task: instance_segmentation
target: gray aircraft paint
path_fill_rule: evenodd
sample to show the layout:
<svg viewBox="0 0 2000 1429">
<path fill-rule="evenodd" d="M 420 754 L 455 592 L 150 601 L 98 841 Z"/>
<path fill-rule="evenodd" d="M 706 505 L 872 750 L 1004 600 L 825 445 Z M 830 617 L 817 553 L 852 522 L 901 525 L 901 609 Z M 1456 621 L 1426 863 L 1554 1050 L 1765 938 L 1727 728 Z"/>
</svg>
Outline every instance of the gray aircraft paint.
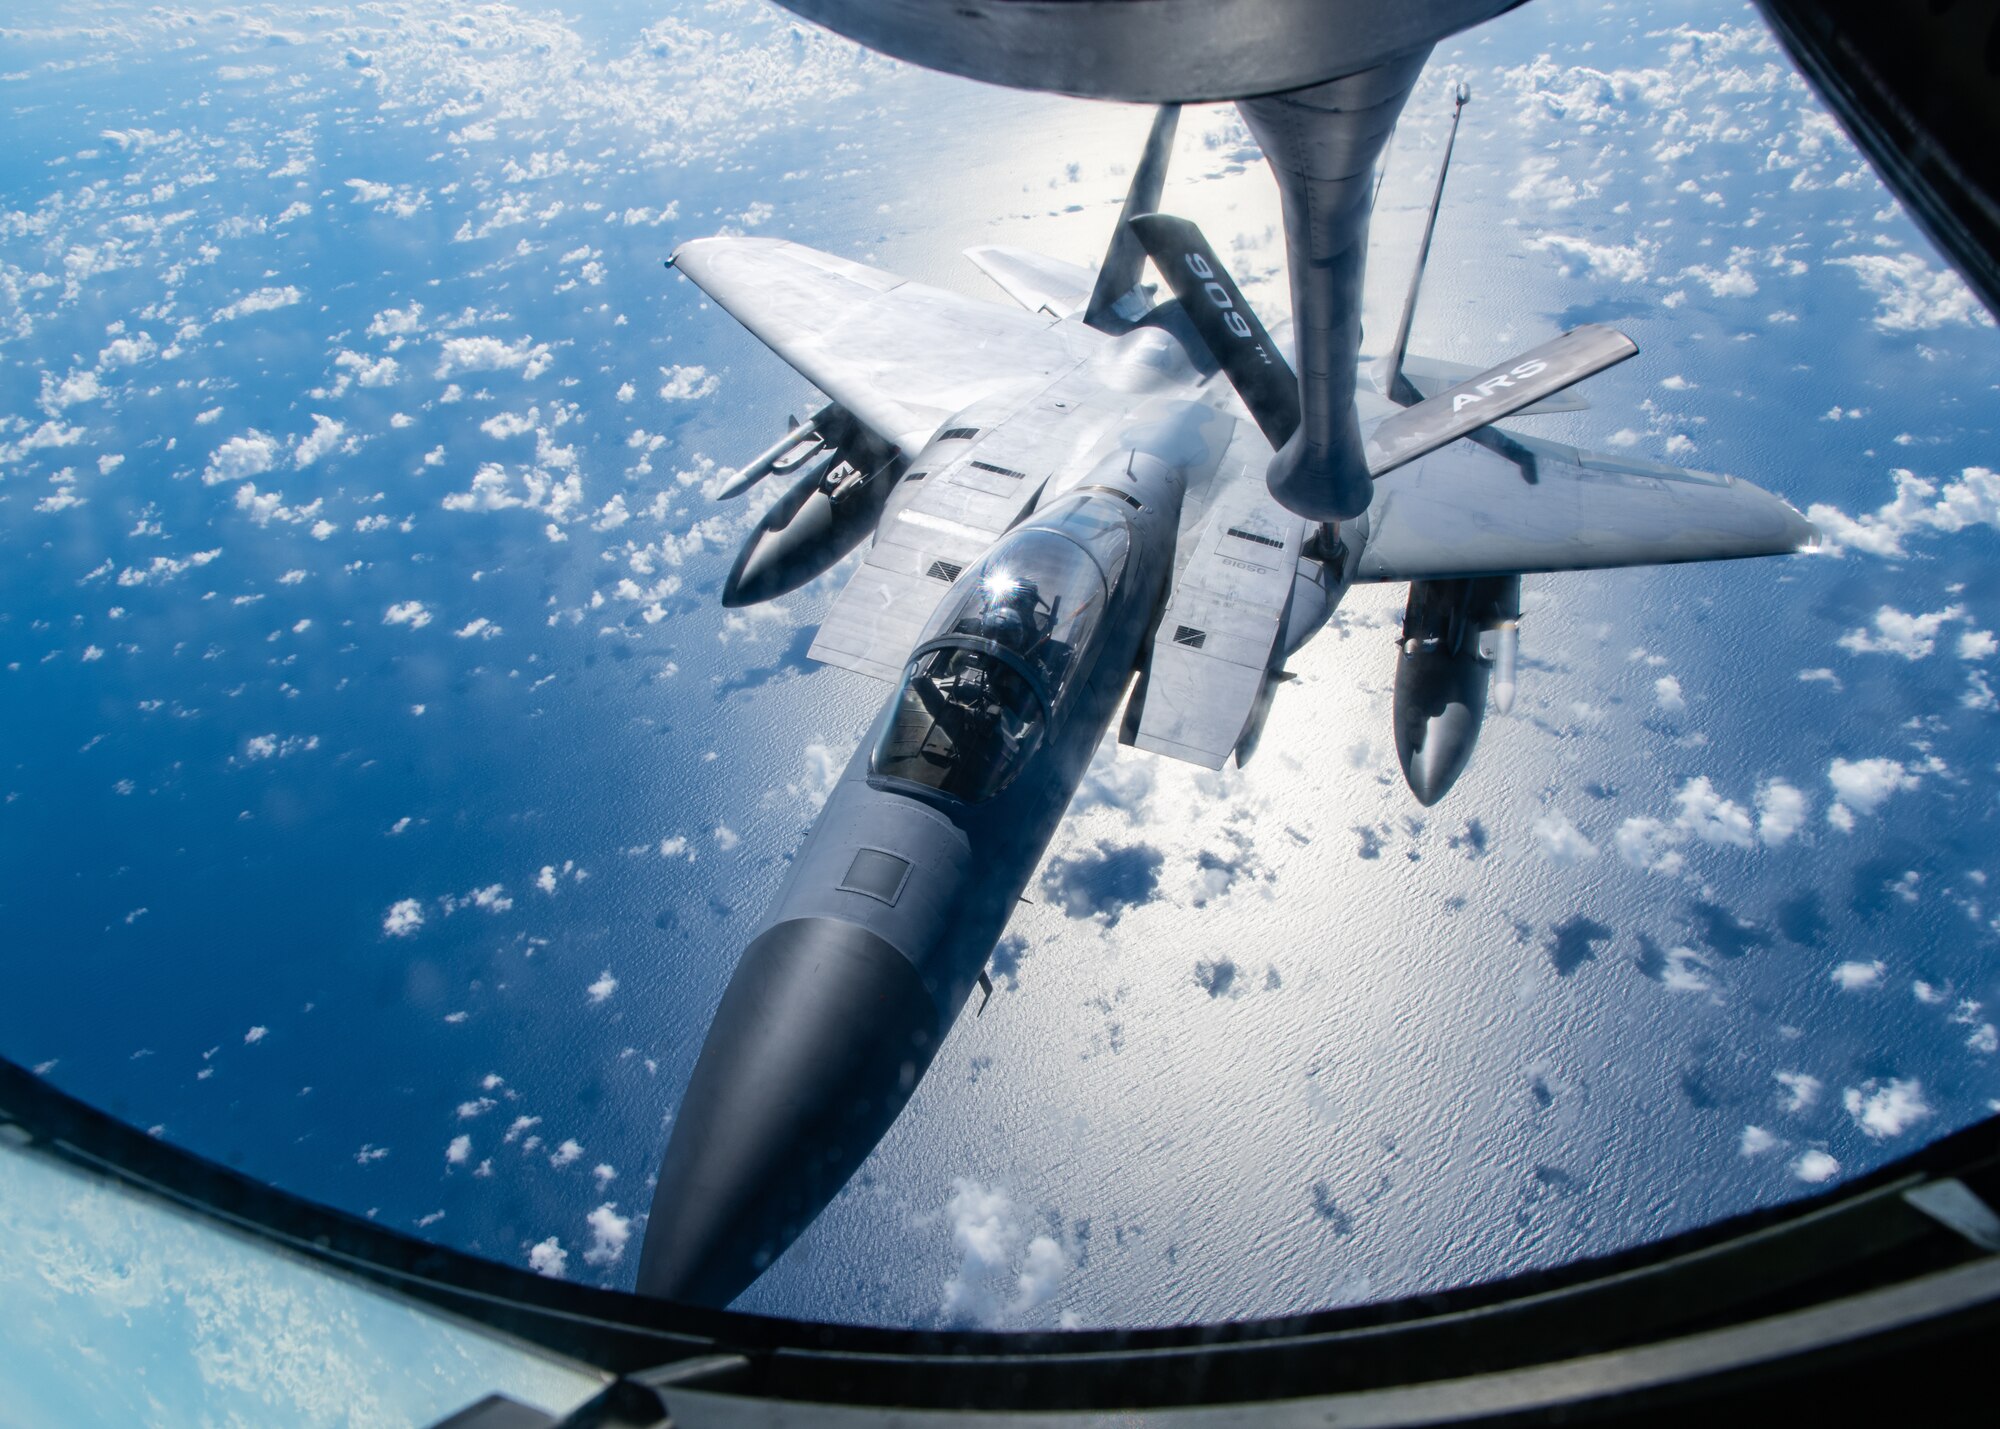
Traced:
<svg viewBox="0 0 2000 1429">
<path fill-rule="evenodd" d="M 1352 581 L 1413 580 L 1413 616 L 1398 672 L 1398 750 L 1419 801 L 1440 798 L 1470 758 L 1496 664 L 1510 686 L 1521 573 L 1781 554 L 1811 544 L 1814 531 L 1791 506 L 1747 482 L 1507 435 L 1505 456 L 1477 439 L 1502 408 L 1545 400 L 1632 350 L 1614 329 L 1582 329 L 1408 407 L 1361 388 L 1351 402 L 1354 428 L 1388 454 L 1359 518 L 1324 528 L 1281 505 L 1265 480 L 1274 449 L 1194 328 L 1207 318 L 1169 303 L 1114 337 L 1082 320 L 1096 274 L 1002 248 L 973 255 L 1022 309 L 982 303 L 781 240 L 718 237 L 684 245 L 674 265 L 824 393 L 893 460 L 872 540 L 812 642 L 814 659 L 899 685 L 823 808 L 731 983 L 695 1072 L 662 1167 L 637 1284 L 643 1293 L 724 1304 L 801 1233 L 886 1131 L 967 998 L 1121 702 L 1125 742 L 1213 769 L 1252 751 L 1292 653 L 1321 628 Z M 901 683 L 922 665 L 988 555 L 1080 497 L 1130 515 L 1131 555 L 1112 579 L 1077 694 L 1043 710 L 1048 732 L 1005 789 L 974 803 L 884 776 L 870 761 L 907 704 Z"/>
</svg>

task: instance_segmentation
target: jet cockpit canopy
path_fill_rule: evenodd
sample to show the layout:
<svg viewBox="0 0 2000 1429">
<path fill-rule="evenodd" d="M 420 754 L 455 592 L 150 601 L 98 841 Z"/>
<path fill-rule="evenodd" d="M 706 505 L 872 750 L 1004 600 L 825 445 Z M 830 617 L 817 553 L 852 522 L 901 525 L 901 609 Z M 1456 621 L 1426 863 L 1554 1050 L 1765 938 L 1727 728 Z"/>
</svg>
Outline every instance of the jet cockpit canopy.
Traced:
<svg viewBox="0 0 2000 1429">
<path fill-rule="evenodd" d="M 1126 523 L 1096 510 L 1097 501 L 1073 500 L 1005 538 L 975 567 L 961 576 L 930 625 L 931 636 L 917 646 L 895 705 L 871 759 L 871 774 L 923 784 L 969 803 L 997 795 L 1032 756 L 1083 680 L 1105 606 L 1130 546 Z"/>
</svg>

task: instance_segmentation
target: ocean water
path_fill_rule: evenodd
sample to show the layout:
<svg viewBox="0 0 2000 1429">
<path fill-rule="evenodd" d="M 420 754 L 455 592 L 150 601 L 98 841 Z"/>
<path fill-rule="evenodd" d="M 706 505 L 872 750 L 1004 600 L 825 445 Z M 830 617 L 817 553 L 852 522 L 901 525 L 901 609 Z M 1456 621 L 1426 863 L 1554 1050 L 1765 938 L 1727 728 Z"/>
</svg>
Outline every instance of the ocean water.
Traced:
<svg viewBox="0 0 2000 1429">
<path fill-rule="evenodd" d="M 0 655 L 8 716 L 0 1051 L 136 1124 L 311 1198 L 519 1265 L 628 1285 L 666 1129 L 730 970 L 823 794 L 887 691 L 803 658 L 840 571 L 771 608 L 723 613 L 714 596 L 760 500 L 722 508 L 703 487 L 817 403 L 806 384 L 660 263 L 678 241 L 724 230 L 770 233 L 1004 302 L 957 253 L 993 241 L 1095 261 L 1147 124 L 1144 111 L 1002 93 L 873 61 L 763 6 L 436 9 L 30 10 L 0 44 L 14 140 L 0 156 Z M 1823 514 L 1838 551 L 1790 560 L 1530 579 L 1521 696 L 1443 805 L 1420 810 L 1400 783 L 1388 718 L 1400 588 L 1361 588 L 1293 666 L 1256 760 L 1217 775 L 1107 748 L 995 959 L 999 993 L 954 1030 L 915 1100 L 855 1182 L 741 1304 L 771 1313 L 902 1324 L 1145 1324 L 1343 1304 L 1493 1277 L 1627 1245 L 1858 1174 L 1994 1107 L 1993 720 L 1995 331 L 1828 122 L 1746 6 L 1608 14 L 1546 0 L 1441 48 L 1396 140 L 1378 208 L 1367 328 L 1388 331 L 1458 76 L 1473 85 L 1413 346 L 1455 361 L 1493 361 L 1585 320 L 1618 322 L 1643 354 L 1588 384 L 1592 409 L 1520 429 L 1738 475 Z M 1285 305 L 1275 193 L 1240 123 L 1209 108 L 1185 116 L 1166 203 L 1204 225 L 1269 320 Z"/>
</svg>

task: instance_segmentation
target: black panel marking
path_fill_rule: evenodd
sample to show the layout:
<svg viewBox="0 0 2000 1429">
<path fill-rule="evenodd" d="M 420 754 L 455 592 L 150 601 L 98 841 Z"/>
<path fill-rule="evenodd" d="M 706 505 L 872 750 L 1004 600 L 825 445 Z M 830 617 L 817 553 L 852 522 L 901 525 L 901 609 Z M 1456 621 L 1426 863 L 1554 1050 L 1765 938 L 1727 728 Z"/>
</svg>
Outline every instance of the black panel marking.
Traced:
<svg viewBox="0 0 2000 1429">
<path fill-rule="evenodd" d="M 929 472 L 921 470 L 909 473 L 902 479 L 905 483 L 914 483 L 923 481 L 927 476 Z"/>
<path fill-rule="evenodd" d="M 905 884 L 911 864 L 906 860 L 889 852 L 863 847 L 857 851 L 838 889 L 865 895 L 894 906 Z"/>
<path fill-rule="evenodd" d="M 1025 478 L 1026 473 L 981 461 L 975 460 L 968 464 L 976 469 L 1018 480 Z"/>
<path fill-rule="evenodd" d="M 978 434 L 978 429 L 967 427 L 959 427 L 945 430 L 939 433 L 937 440 L 973 440 Z"/>
<path fill-rule="evenodd" d="M 1205 643 L 1206 631 L 1184 625 L 1177 625 L 1173 635 L 1173 642 L 1178 645 L 1199 650 Z"/>
<path fill-rule="evenodd" d="M 927 577 L 949 583 L 955 582 L 962 573 L 963 566 L 942 560 L 935 560 L 926 572 Z"/>
<path fill-rule="evenodd" d="M 1271 548 L 1283 550 L 1285 542 L 1264 534 L 1236 528 L 1228 528 L 1226 535 Z"/>
<path fill-rule="evenodd" d="M 1127 220 L 1208 348 L 1223 368 L 1274 450 L 1282 447 L 1298 427 L 1300 406 L 1298 379 L 1199 230 L 1189 221 L 1154 212 Z"/>
</svg>

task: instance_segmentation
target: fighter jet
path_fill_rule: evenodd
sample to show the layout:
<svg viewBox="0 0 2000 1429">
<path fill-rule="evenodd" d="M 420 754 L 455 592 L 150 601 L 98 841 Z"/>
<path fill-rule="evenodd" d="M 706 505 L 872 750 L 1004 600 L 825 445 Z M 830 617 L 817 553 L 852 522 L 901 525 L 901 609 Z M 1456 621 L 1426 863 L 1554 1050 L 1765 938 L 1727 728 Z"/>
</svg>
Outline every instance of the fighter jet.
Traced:
<svg viewBox="0 0 2000 1429">
<path fill-rule="evenodd" d="M 1273 493 L 1273 458 L 1300 430 L 1301 390 L 1284 342 L 1267 331 L 1195 225 L 1157 212 L 1178 110 L 1160 109 L 1102 265 L 1094 270 L 1005 247 L 967 252 L 1017 306 L 980 302 L 783 240 L 724 236 L 685 243 L 669 263 L 827 396 L 824 407 L 740 471 L 719 496 L 733 500 L 774 473 L 795 478 L 752 531 L 721 591 L 728 606 L 795 591 L 868 544 L 810 645 L 813 658 L 890 687 L 880 714 L 830 794 L 728 985 L 672 1127 L 636 1280 L 641 1294 L 721 1306 L 733 1299 L 787 1248 L 850 1178 L 896 1118 L 985 973 L 992 952 L 1108 729 L 1136 749 L 1213 769 L 1249 757 L 1293 657 L 1358 582 L 1409 582 L 1393 699 L 1396 748 L 1413 796 L 1434 804 L 1466 769 L 1489 701 L 1504 712 L 1513 697 L 1523 574 L 1786 554 L 1813 544 L 1815 531 L 1791 505 L 1748 482 L 1633 457 L 1599 455 L 1488 425 L 1500 417 L 1577 406 L 1571 386 L 1638 350 L 1614 328 L 1587 325 L 1480 372 L 1407 355 L 1410 325 L 1444 182 L 1441 163 L 1416 270 L 1393 341 L 1353 404 L 1372 482 L 1363 512 L 1335 523 L 1298 514 Z M 1148 256 L 1173 294 L 1162 302 L 1142 277 Z"/>
</svg>

